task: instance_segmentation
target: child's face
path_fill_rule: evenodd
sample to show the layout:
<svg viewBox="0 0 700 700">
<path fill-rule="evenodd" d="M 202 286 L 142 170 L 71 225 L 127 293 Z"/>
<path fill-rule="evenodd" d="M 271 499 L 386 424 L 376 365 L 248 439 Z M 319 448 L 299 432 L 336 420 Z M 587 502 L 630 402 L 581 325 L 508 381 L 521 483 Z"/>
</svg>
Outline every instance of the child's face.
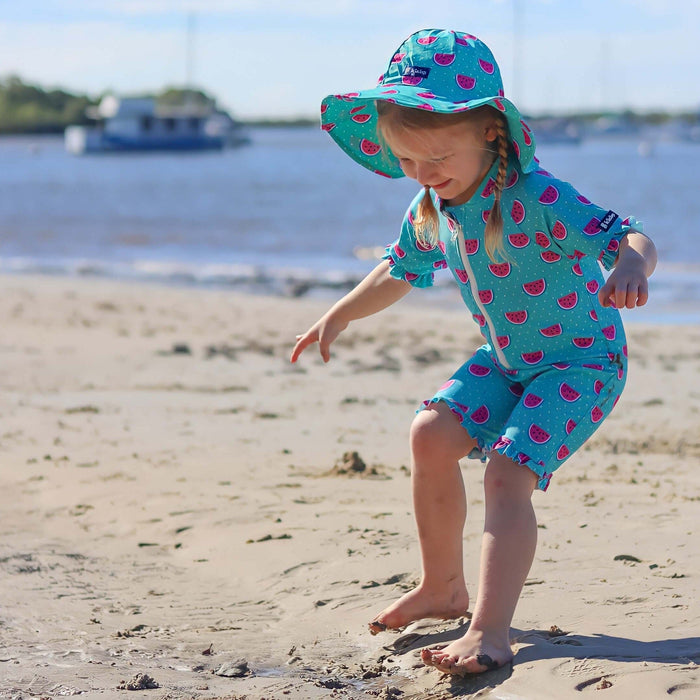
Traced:
<svg viewBox="0 0 700 700">
<path fill-rule="evenodd" d="M 494 126 L 465 121 L 447 126 L 427 129 L 397 129 L 385 135 L 390 147 L 397 157 L 404 173 L 424 186 L 430 186 L 447 205 L 454 206 L 468 201 L 491 166 L 495 157 L 493 144 L 497 134 Z"/>
</svg>

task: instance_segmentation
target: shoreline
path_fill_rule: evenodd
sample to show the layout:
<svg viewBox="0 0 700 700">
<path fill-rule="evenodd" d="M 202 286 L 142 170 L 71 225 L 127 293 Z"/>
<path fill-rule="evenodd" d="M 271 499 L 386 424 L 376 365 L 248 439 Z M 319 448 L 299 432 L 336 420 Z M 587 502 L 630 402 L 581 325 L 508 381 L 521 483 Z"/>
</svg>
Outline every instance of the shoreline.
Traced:
<svg viewBox="0 0 700 700">
<path fill-rule="evenodd" d="M 0 258 L 0 276 L 26 278 L 41 277 L 61 279 L 91 280 L 186 290 L 205 290 L 260 297 L 310 300 L 331 304 L 355 287 L 371 269 L 371 264 L 364 269 L 366 258 L 350 261 L 345 269 L 320 271 L 311 267 L 296 265 L 286 267 L 264 267 L 253 263 L 227 264 L 189 264 L 181 262 L 147 260 L 130 263 L 108 263 L 90 260 L 30 261 L 23 258 Z M 621 311 L 624 325 L 652 324 L 693 326 L 700 324 L 700 265 L 672 263 L 660 266 L 650 280 L 650 301 L 643 307 Z M 408 295 L 406 304 L 427 310 L 431 308 L 468 313 L 451 278 L 444 274 L 431 289 Z"/>
<path fill-rule="evenodd" d="M 593 438 L 558 471 L 547 494 L 535 494 L 540 546 L 513 622 L 514 666 L 476 679 L 448 679 L 418 664 L 418 649 L 454 638 L 468 621 L 416 623 L 400 634 L 368 635 L 366 621 L 416 582 L 420 569 L 411 509 L 407 438 L 414 410 L 483 340 L 465 313 L 402 302 L 376 316 L 354 323 L 338 340 L 327 366 L 311 348 L 295 366 L 287 361 L 295 337 L 328 308 L 327 300 L 250 295 L 198 287 L 179 287 L 101 278 L 0 275 L 0 313 L 5 331 L 0 348 L 1 490 L 4 515 L 1 540 L 0 697 L 79 694 L 87 700 L 123 698 L 119 685 L 147 673 L 169 698 L 317 699 L 486 697 L 568 698 L 608 681 L 607 697 L 694 697 L 700 690 L 700 644 L 697 637 L 700 570 L 692 526 L 700 497 L 700 391 L 692 380 L 700 371 L 700 325 L 628 324 L 631 375 L 619 405 Z M 469 511 L 465 534 L 465 573 L 473 597 L 483 516 L 481 464 L 463 461 Z M 344 454 L 356 451 L 367 469 L 342 472 Z"/>
</svg>

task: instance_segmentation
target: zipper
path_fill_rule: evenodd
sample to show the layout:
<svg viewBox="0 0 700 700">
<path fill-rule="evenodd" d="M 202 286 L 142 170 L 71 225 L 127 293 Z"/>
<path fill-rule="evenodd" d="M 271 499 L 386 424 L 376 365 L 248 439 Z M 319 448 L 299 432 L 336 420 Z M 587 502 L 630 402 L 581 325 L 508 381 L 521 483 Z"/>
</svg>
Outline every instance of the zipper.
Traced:
<svg viewBox="0 0 700 700">
<path fill-rule="evenodd" d="M 493 323 L 489 315 L 481 301 L 479 295 L 479 290 L 473 273 L 473 269 L 469 263 L 462 227 L 455 221 L 456 228 L 455 235 L 457 239 L 460 257 L 467 273 L 469 281 L 471 286 L 473 298 L 482 315 L 484 316 L 491 338 L 491 344 L 501 365 L 508 370 L 512 369 L 507 361 L 503 352 L 499 344 Z"/>
</svg>

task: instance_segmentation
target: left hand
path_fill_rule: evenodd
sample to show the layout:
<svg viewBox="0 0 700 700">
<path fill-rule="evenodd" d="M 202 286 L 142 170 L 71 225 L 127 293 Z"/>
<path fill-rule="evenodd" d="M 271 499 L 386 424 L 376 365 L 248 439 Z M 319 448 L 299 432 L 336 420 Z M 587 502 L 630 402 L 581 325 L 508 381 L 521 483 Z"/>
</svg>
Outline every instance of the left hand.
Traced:
<svg viewBox="0 0 700 700">
<path fill-rule="evenodd" d="M 612 272 L 604 286 L 598 291 L 598 298 L 603 307 L 613 306 L 618 309 L 626 307 L 630 309 L 646 304 L 648 297 L 648 283 L 643 264 L 636 260 L 621 260 Z"/>
</svg>

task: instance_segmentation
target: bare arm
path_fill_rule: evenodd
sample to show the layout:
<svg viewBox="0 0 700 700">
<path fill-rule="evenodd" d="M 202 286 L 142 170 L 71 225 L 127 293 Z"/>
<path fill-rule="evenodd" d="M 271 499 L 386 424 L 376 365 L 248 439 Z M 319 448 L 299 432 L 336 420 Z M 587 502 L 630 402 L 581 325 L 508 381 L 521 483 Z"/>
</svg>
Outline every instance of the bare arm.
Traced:
<svg viewBox="0 0 700 700">
<path fill-rule="evenodd" d="M 304 334 L 297 336 L 297 340 L 290 359 L 293 364 L 305 349 L 315 342 L 319 342 L 319 349 L 324 362 L 328 362 L 330 358 L 330 345 L 351 321 L 371 315 L 391 305 L 407 294 L 412 288 L 409 283 L 391 277 L 389 271 L 390 267 L 388 261 L 384 260 L 367 275 L 354 289 L 341 299 L 318 321 Z"/>
<path fill-rule="evenodd" d="M 603 306 L 609 306 L 614 303 L 617 308 L 631 308 L 644 305 L 648 298 L 648 284 L 647 279 L 654 271 L 657 261 L 656 249 L 652 241 L 642 233 L 635 231 L 631 231 L 621 239 L 619 251 L 614 270 L 599 292 L 599 300 Z"/>
</svg>

